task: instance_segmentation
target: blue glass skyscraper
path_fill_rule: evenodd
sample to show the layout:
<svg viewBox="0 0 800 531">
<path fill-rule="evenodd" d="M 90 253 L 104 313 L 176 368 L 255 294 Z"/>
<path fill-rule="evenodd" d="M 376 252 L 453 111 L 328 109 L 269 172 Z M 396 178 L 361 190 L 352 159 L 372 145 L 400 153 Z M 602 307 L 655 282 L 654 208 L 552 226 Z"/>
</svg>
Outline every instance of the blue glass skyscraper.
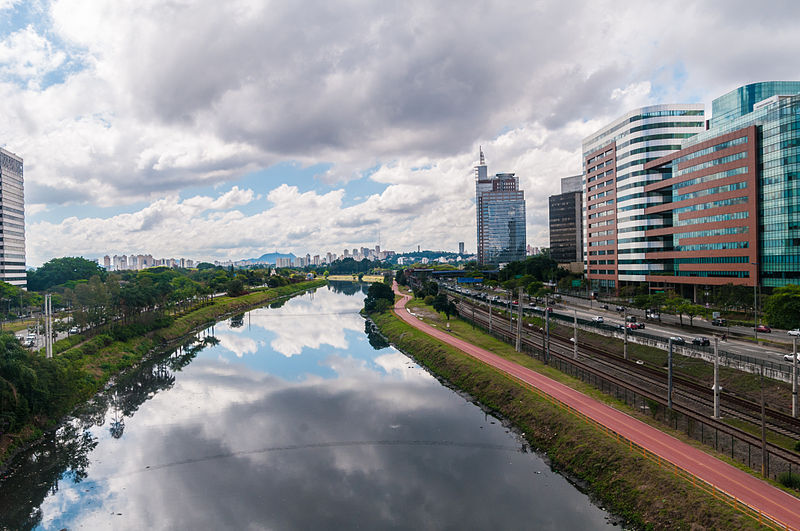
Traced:
<svg viewBox="0 0 800 531">
<path fill-rule="evenodd" d="M 484 155 L 481 149 L 479 165 L 475 167 L 478 263 L 495 265 L 526 259 L 526 218 L 524 192 L 519 189 L 519 182 L 514 173 L 500 173 L 492 177 L 488 176 Z"/>
</svg>

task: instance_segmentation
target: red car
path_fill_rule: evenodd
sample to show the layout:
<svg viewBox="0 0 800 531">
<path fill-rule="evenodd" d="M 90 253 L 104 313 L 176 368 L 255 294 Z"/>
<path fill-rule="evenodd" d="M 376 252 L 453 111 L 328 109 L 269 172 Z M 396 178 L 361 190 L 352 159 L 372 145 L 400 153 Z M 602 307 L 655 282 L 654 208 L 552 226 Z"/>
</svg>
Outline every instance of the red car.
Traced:
<svg viewBox="0 0 800 531">
<path fill-rule="evenodd" d="M 765 325 L 758 325 L 755 329 L 756 333 L 757 332 L 771 333 L 771 329 L 769 326 Z"/>
<path fill-rule="evenodd" d="M 626 324 L 626 327 L 631 330 L 637 330 L 643 327 L 638 323 L 636 322 L 630 322 Z"/>
</svg>

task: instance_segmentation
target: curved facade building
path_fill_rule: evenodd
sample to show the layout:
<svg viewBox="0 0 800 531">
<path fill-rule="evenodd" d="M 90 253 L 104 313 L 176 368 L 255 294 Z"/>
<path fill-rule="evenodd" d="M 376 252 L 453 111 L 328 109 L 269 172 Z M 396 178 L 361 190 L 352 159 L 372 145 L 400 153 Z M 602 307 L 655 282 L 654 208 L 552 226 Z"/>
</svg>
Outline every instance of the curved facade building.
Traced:
<svg viewBox="0 0 800 531">
<path fill-rule="evenodd" d="M 645 281 L 647 276 L 665 270 L 665 264 L 659 260 L 647 260 L 647 253 L 662 249 L 670 243 L 665 236 L 648 235 L 646 231 L 664 226 L 664 216 L 647 214 L 646 209 L 667 202 L 669 196 L 660 190 L 650 191 L 645 187 L 664 178 L 661 168 L 645 169 L 646 164 L 680 149 L 683 141 L 706 129 L 703 104 L 672 104 L 648 106 L 632 110 L 585 139 L 582 146 L 583 160 L 583 251 L 584 268 L 593 290 L 616 291 L 627 282 L 636 283 Z"/>
</svg>

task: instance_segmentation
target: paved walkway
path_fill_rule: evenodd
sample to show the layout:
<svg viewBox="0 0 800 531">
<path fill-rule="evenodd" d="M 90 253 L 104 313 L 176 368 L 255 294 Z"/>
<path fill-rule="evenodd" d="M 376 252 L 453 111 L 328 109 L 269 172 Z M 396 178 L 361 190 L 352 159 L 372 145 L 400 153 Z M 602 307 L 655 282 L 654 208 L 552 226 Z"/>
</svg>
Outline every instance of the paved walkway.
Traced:
<svg viewBox="0 0 800 531">
<path fill-rule="evenodd" d="M 800 529 L 800 500 L 773 486 L 630 416 L 593 399 L 571 388 L 483 349 L 427 324 L 411 314 L 405 306 L 410 297 L 399 292 L 395 282 L 394 289 L 403 298 L 395 303 L 394 311 L 402 320 L 435 338 L 449 344 L 470 355 L 535 387 L 563 403 L 576 409 L 592 419 L 647 449 L 664 459 L 686 470 L 792 529 Z"/>
</svg>

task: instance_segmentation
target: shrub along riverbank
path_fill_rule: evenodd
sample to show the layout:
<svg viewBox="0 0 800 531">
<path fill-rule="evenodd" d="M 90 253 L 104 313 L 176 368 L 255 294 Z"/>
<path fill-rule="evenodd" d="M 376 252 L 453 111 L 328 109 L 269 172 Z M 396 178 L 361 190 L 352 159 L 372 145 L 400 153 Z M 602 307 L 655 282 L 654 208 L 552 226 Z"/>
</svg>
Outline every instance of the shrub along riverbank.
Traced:
<svg viewBox="0 0 800 531">
<path fill-rule="evenodd" d="M 78 404 L 88 399 L 104 387 L 111 378 L 135 365 L 152 352 L 182 338 L 198 328 L 216 321 L 227 315 L 243 312 L 280 298 L 324 285 L 326 280 L 315 280 L 273 288 L 256 290 L 237 297 L 221 296 L 204 305 L 177 315 L 159 316 L 151 321 L 123 326 L 87 339 L 78 335 L 54 343 L 54 359 L 45 359 L 41 353 L 31 354 L 23 349 L 13 335 L 7 334 L 0 335 L 0 468 L 17 449 L 39 438 L 44 430 L 54 427 L 58 421 Z"/>
<path fill-rule="evenodd" d="M 390 312 L 370 315 L 385 336 L 402 351 L 414 357 L 416 361 L 515 424 L 532 446 L 546 453 L 553 467 L 582 484 L 605 506 L 636 528 L 704 529 L 758 529 L 757 522 L 660 468 L 652 462 L 632 452 L 625 446 L 600 433 L 581 420 L 552 404 L 501 373 L 407 325 Z M 486 335 L 479 345 L 509 359 L 521 355 L 508 353 L 510 347 Z M 535 360 L 527 358 L 524 365 L 549 372 Z"/>
</svg>

